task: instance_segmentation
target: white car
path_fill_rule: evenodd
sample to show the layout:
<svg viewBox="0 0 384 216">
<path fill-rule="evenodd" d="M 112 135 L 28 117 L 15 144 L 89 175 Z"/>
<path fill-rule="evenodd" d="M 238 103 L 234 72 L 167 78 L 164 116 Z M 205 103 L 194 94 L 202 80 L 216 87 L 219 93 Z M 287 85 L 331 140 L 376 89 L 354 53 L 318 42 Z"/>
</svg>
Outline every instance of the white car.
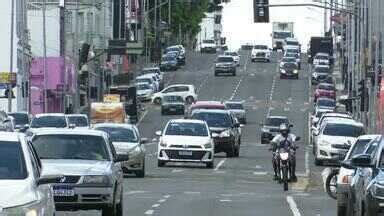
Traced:
<svg viewBox="0 0 384 216">
<path fill-rule="evenodd" d="M 224 54 L 224 56 L 232 56 L 237 66 L 240 66 L 240 58 L 241 56 L 237 53 L 239 52 L 233 51 L 225 51 Z"/>
<path fill-rule="evenodd" d="M 160 80 L 158 76 L 154 73 L 150 74 L 147 74 L 136 77 L 136 83 L 145 82 L 149 83 L 150 84 L 154 87 L 154 91 L 157 92 L 159 91 L 160 87 Z"/>
<path fill-rule="evenodd" d="M 200 52 L 203 53 L 216 53 L 217 49 L 217 46 L 215 40 L 211 39 L 205 39 L 207 40 L 202 40 L 200 47 Z"/>
<path fill-rule="evenodd" d="M 176 85 L 171 85 L 165 88 L 161 91 L 156 93 L 152 96 L 152 102 L 156 104 L 161 104 L 161 103 L 163 96 L 168 95 L 173 95 L 182 96 L 185 101 L 190 104 L 197 100 L 197 96 L 194 85 L 182 84 L 174 84 Z"/>
<path fill-rule="evenodd" d="M 90 126 L 88 118 L 88 116 L 84 114 L 67 114 L 66 116 L 68 120 L 69 124 L 69 125 L 73 125 L 77 128 L 79 128 L 88 129 Z"/>
<path fill-rule="evenodd" d="M 155 73 L 159 75 L 161 81 L 162 79 L 163 81 L 164 72 L 161 72 L 160 68 L 158 67 L 149 67 L 147 68 L 143 68 L 141 72 L 140 71 L 140 75 L 150 74 Z"/>
<path fill-rule="evenodd" d="M 287 47 L 293 48 L 297 48 L 295 49 L 300 50 L 300 44 L 296 38 L 286 38 L 284 41 L 283 46 L 283 50 L 285 51 L 289 48 Z"/>
<path fill-rule="evenodd" d="M 32 136 L 35 132 L 40 131 L 46 129 L 69 128 L 70 125 L 68 119 L 65 114 L 61 113 L 41 113 L 43 114 L 38 114 L 33 117 L 29 128 L 26 132 L 27 136 Z"/>
<path fill-rule="evenodd" d="M 41 215 L 55 215 L 55 205 L 51 188 L 49 184 L 55 183 L 61 179 L 59 175 L 41 176 L 42 168 L 40 160 L 36 153 L 26 141 L 26 137 L 22 134 L 9 132 L 0 132 L 0 168 L 1 172 L 0 189 L 1 196 L 0 199 L 0 207 L 1 205 L 0 215 L 24 215 L 28 216 Z"/>
<path fill-rule="evenodd" d="M 330 57 L 328 53 L 317 53 L 314 58 L 313 61 L 313 65 L 330 65 Z"/>
<path fill-rule="evenodd" d="M 168 122 L 163 131 L 157 131 L 156 135 L 160 136 L 158 147 L 158 167 L 162 167 L 166 165 L 167 162 L 190 162 L 205 163 L 208 168 L 213 168 L 214 162 L 214 144 L 213 139 L 211 136 L 209 128 L 206 122 L 201 120 L 183 119 L 175 119 Z"/>
<path fill-rule="evenodd" d="M 251 58 L 252 62 L 259 61 L 263 61 L 270 62 L 271 60 L 271 51 L 268 47 L 267 45 L 254 45 L 251 52 Z"/>
<path fill-rule="evenodd" d="M 340 120 L 338 119 L 336 120 L 331 120 L 325 123 L 319 130 L 315 129 L 314 133 L 317 137 L 315 144 L 314 142 L 315 162 L 316 165 L 322 165 L 324 161 L 329 162 L 338 162 L 340 154 L 346 154 L 350 147 L 352 143 L 356 142 L 357 137 L 364 134 L 364 128 L 363 124 L 354 120 L 350 119 L 344 119 Z"/>
<path fill-rule="evenodd" d="M 154 92 L 153 88 L 147 83 L 136 83 L 136 94 L 138 99 L 142 101 L 146 101 L 151 100 L 152 97 Z"/>
</svg>

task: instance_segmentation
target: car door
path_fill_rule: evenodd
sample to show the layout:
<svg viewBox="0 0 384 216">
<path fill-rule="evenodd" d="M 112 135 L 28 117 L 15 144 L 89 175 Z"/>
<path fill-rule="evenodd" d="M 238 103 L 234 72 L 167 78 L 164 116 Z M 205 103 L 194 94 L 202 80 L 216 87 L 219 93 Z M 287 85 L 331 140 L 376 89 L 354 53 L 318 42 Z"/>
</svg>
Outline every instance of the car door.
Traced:
<svg viewBox="0 0 384 216">
<path fill-rule="evenodd" d="M 189 90 L 187 86 L 178 86 L 176 91 L 179 96 L 183 97 L 184 101 L 185 99 L 188 95 L 188 90 Z"/>
<path fill-rule="evenodd" d="M 170 94 L 174 95 L 175 93 L 177 96 L 177 91 L 176 93 L 177 87 L 175 86 L 173 87 L 169 87 L 163 90 L 162 92 L 162 96 L 166 95 L 170 95 Z"/>
</svg>

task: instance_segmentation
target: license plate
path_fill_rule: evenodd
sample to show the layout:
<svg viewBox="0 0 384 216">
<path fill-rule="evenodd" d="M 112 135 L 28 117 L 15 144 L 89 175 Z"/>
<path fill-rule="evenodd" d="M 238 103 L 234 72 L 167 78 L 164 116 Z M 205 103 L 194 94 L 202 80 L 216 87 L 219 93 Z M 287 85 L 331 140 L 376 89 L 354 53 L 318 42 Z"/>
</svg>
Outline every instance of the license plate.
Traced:
<svg viewBox="0 0 384 216">
<path fill-rule="evenodd" d="M 179 155 L 184 156 L 192 156 L 192 151 L 179 151 Z"/>
<path fill-rule="evenodd" d="M 176 108 L 170 108 L 170 111 L 176 111 Z"/>
<path fill-rule="evenodd" d="M 71 186 L 53 186 L 53 192 L 54 196 L 64 197 L 68 197 L 73 196 L 75 195 L 74 190 Z"/>
</svg>

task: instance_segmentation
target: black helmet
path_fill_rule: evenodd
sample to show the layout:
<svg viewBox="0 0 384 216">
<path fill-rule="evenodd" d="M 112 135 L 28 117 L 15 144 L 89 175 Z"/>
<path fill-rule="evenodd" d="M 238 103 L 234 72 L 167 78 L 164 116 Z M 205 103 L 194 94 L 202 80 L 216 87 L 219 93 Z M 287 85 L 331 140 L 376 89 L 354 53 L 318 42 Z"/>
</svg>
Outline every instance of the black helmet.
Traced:
<svg viewBox="0 0 384 216">
<path fill-rule="evenodd" d="M 281 134 L 285 137 L 287 137 L 290 131 L 290 129 L 289 125 L 288 125 L 284 123 L 280 125 L 279 129 Z"/>
</svg>

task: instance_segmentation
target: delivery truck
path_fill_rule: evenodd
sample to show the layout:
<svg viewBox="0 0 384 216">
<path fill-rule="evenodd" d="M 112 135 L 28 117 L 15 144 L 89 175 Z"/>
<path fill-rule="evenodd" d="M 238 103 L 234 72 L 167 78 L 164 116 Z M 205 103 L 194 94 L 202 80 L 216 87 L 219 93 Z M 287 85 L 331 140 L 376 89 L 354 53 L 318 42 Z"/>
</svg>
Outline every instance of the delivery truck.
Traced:
<svg viewBox="0 0 384 216">
<path fill-rule="evenodd" d="M 308 63 L 312 63 L 313 61 L 313 57 L 318 53 L 328 53 L 330 57 L 330 63 L 333 64 L 333 42 L 332 37 L 311 37 L 310 42 L 309 52 L 308 59 Z"/>
<path fill-rule="evenodd" d="M 120 102 L 96 102 L 91 104 L 90 121 L 92 126 L 93 125 L 99 123 L 125 123 L 126 121 L 126 114 L 124 108 L 124 104 Z"/>
</svg>

